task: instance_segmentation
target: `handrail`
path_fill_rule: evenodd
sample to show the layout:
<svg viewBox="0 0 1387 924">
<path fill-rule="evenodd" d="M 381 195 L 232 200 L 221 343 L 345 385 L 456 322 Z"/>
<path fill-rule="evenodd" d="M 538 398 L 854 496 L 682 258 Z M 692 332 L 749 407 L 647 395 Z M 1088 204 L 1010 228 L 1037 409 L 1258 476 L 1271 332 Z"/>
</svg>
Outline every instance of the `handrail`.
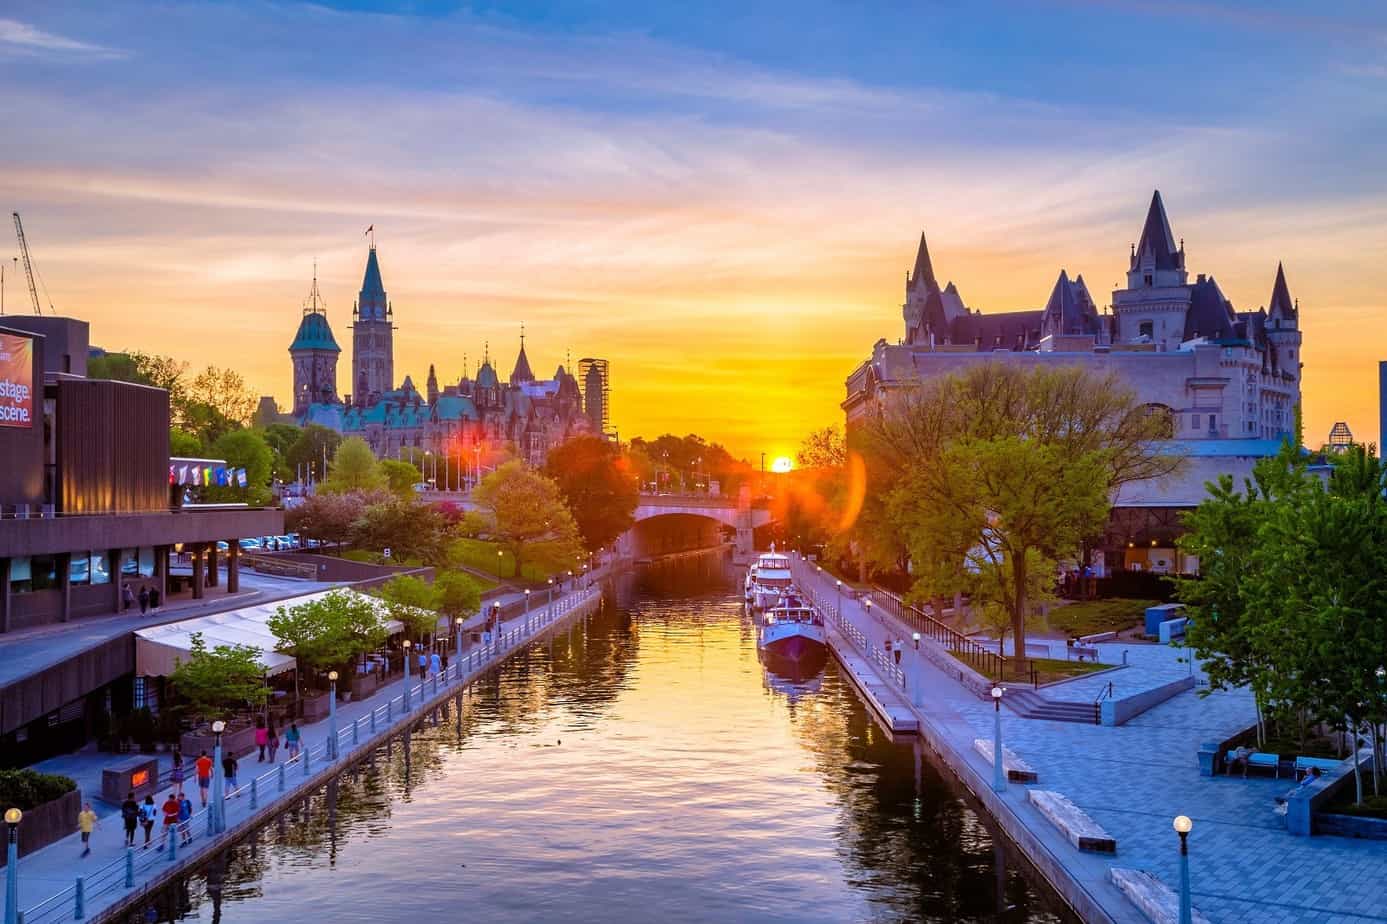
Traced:
<svg viewBox="0 0 1387 924">
<path fill-rule="evenodd" d="M 223 795 L 258 793 L 271 799 L 278 795 L 277 782 L 289 767 L 304 767 L 303 776 L 307 777 L 312 768 L 339 764 L 345 757 L 366 747 L 366 742 L 357 743 L 364 728 L 375 732 L 377 721 L 383 718 L 389 727 L 410 723 L 431 694 L 468 684 L 480 670 L 489 669 L 491 661 L 538 637 L 545 629 L 580 604 L 602 594 L 600 587 L 576 587 L 549 603 L 536 605 L 523 625 L 499 634 L 487 651 L 475 647 L 432 678 L 409 687 L 408 692 L 397 695 L 337 729 L 337 756 L 329 757 L 329 741 L 305 748 L 244 785 Z M 18 912 L 21 924 L 47 924 L 51 921 L 81 919 L 88 915 L 84 907 L 89 900 L 118 888 L 139 889 L 130 878 L 161 862 L 173 863 L 181 854 L 185 832 L 189 843 L 221 835 L 207 831 L 207 807 L 195 812 L 187 822 L 179 822 L 169 836 L 179 841 L 172 853 L 165 846 L 155 850 L 128 850 L 123 856 L 76 878 L 73 884 Z M 160 787 L 171 780 L 171 770 L 160 774 Z M 403 707 L 407 695 L 412 707 L 407 711 Z"/>
<path fill-rule="evenodd" d="M 873 602 L 927 637 L 941 644 L 970 666 L 990 679 L 999 680 L 1029 677 L 1033 686 L 1038 686 L 1038 673 L 1033 659 L 1013 656 L 1009 658 L 999 651 L 995 651 L 940 621 L 913 604 L 908 604 L 896 594 L 878 587 L 869 592 Z"/>
</svg>

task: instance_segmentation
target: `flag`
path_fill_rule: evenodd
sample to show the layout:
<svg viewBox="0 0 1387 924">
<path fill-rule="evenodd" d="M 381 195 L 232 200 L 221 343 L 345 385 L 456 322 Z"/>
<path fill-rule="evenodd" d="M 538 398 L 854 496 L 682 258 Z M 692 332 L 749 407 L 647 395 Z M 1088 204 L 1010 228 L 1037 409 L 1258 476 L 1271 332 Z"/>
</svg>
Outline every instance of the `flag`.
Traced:
<svg viewBox="0 0 1387 924">
<path fill-rule="evenodd" d="M 171 485 L 177 484 L 176 467 L 170 463 L 168 471 L 168 483 Z"/>
<path fill-rule="evenodd" d="M 210 466 L 206 466 L 203 471 L 202 476 L 203 484 L 209 486 L 213 485 L 213 468 Z"/>
<path fill-rule="evenodd" d="M 190 478 L 189 483 L 194 486 L 199 486 L 201 479 L 201 468 L 197 466 L 192 466 L 190 472 Z"/>
<path fill-rule="evenodd" d="M 218 466 L 215 470 L 214 476 L 216 485 L 219 486 L 228 486 L 228 476 L 226 467 Z"/>
<path fill-rule="evenodd" d="M 369 235 L 373 231 L 374 225 L 372 224 L 366 230 L 363 234 L 363 236 Z"/>
<path fill-rule="evenodd" d="M 185 464 L 179 466 L 178 482 L 177 483 L 181 485 L 185 485 L 189 484 L 188 466 Z"/>
<path fill-rule="evenodd" d="M 248 483 L 247 471 L 244 467 L 237 470 L 237 478 L 240 487 L 246 487 Z"/>
</svg>

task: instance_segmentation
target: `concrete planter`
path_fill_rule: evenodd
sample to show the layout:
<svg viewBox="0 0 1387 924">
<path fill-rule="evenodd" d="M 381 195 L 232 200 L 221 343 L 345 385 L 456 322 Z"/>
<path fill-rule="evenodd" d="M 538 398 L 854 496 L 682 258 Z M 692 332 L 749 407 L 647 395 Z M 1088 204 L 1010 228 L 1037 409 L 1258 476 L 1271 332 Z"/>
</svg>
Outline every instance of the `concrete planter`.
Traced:
<svg viewBox="0 0 1387 924">
<path fill-rule="evenodd" d="M 222 736 L 223 754 L 239 758 L 255 749 L 255 728 L 251 725 L 229 726 Z M 208 728 L 203 727 L 195 731 L 186 733 L 180 739 L 181 750 L 186 760 L 190 759 L 195 760 L 204 749 L 209 755 L 214 754 L 215 736 Z"/>
<path fill-rule="evenodd" d="M 374 672 L 366 675 L 358 675 L 352 678 L 350 694 L 353 701 L 360 701 L 372 695 L 383 685 Z"/>
<path fill-rule="evenodd" d="M 307 723 L 319 721 L 327 717 L 329 713 L 329 693 L 321 693 L 321 694 L 305 697 L 302 701 L 303 714 L 302 719 Z"/>
<path fill-rule="evenodd" d="M 75 831 L 82 801 L 80 789 L 75 789 L 57 799 L 31 809 L 25 810 L 18 828 L 18 852 L 21 857 L 63 838 Z M 0 867 L 4 866 L 6 859 L 4 854 L 0 852 Z"/>
<path fill-rule="evenodd" d="M 1326 813 L 1315 813 L 1313 820 L 1313 826 L 1316 834 L 1379 840 L 1387 840 L 1387 819 Z"/>
</svg>

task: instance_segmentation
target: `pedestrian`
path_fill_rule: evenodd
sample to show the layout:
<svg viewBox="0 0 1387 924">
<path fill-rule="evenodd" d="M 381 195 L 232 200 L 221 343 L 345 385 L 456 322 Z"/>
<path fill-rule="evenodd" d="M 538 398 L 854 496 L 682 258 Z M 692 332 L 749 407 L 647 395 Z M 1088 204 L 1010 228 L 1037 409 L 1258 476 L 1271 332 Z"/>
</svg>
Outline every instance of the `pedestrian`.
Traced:
<svg viewBox="0 0 1387 924">
<path fill-rule="evenodd" d="M 298 754 L 301 742 L 301 735 L 297 727 L 296 723 L 292 723 L 284 737 L 284 742 L 289 756 L 288 759 L 293 760 Z"/>
<path fill-rule="evenodd" d="M 223 758 L 223 768 L 226 787 L 225 798 L 231 798 L 233 794 L 236 794 L 237 786 L 237 781 L 236 777 L 238 764 L 234 756 L 227 752 Z"/>
<path fill-rule="evenodd" d="M 123 607 L 126 611 L 133 605 L 135 598 L 128 584 L 122 584 L 122 595 Z"/>
<path fill-rule="evenodd" d="M 894 651 L 894 658 L 896 665 L 899 665 L 901 661 L 902 652 L 904 645 L 902 640 L 897 640 L 897 641 Z"/>
<path fill-rule="evenodd" d="M 203 749 L 195 763 L 195 767 L 200 791 L 201 805 L 205 808 L 208 803 L 208 796 L 213 768 L 213 761 Z"/>
<path fill-rule="evenodd" d="M 419 673 L 421 680 L 427 680 L 429 662 L 427 654 L 421 650 L 418 656 Z"/>
<path fill-rule="evenodd" d="M 150 606 L 152 611 L 156 611 L 159 609 L 161 601 L 161 593 L 158 587 L 155 587 L 150 589 Z"/>
<path fill-rule="evenodd" d="M 181 788 L 178 793 L 179 810 L 178 815 L 180 826 L 181 844 L 186 845 L 191 842 L 190 826 L 193 810 L 191 800 L 187 798 Z"/>
<path fill-rule="evenodd" d="M 162 851 L 167 845 L 170 838 L 177 836 L 176 828 L 179 816 L 179 803 L 175 793 L 172 789 L 161 807 L 163 816 L 163 824 L 160 850 Z"/>
<path fill-rule="evenodd" d="M 435 650 L 430 657 L 430 669 L 435 676 L 441 675 L 441 660 L 439 655 Z"/>
<path fill-rule="evenodd" d="M 265 720 L 263 716 L 257 716 L 254 737 L 255 743 L 258 748 L 258 753 L 257 762 L 264 762 L 268 743 L 268 733 Z"/>
<path fill-rule="evenodd" d="M 138 597 L 141 613 L 142 615 L 147 614 L 149 602 L 149 591 L 147 587 L 143 586 L 139 592 Z"/>
<path fill-rule="evenodd" d="M 268 758 L 270 763 L 275 763 L 277 751 L 280 745 L 280 741 L 272 720 L 268 724 L 267 729 L 268 751 Z"/>
<path fill-rule="evenodd" d="M 140 807 L 140 823 L 145 835 L 143 849 L 148 849 L 151 843 L 153 829 L 159 813 L 152 795 L 147 795 L 144 802 Z"/>
<path fill-rule="evenodd" d="M 90 854 L 90 837 L 97 823 L 97 817 L 89 802 L 83 804 L 82 810 L 78 816 L 78 825 L 83 847 L 82 857 L 84 858 Z"/>
<path fill-rule="evenodd" d="M 135 799 L 133 791 L 127 794 L 126 800 L 121 805 L 121 814 L 125 836 L 125 846 L 130 847 L 134 845 L 139 815 L 139 807 Z"/>
<path fill-rule="evenodd" d="M 181 788 L 181 784 L 185 777 L 185 772 L 184 763 L 180 748 L 176 746 L 172 752 L 172 768 L 170 774 L 170 781 L 174 784 L 175 788 Z"/>
</svg>

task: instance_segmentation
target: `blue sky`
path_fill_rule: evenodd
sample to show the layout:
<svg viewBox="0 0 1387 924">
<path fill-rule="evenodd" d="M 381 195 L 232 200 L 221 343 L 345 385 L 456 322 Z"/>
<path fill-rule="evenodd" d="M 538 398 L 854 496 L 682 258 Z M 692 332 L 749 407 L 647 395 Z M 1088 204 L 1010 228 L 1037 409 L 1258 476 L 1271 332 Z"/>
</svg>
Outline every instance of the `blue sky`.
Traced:
<svg viewBox="0 0 1387 924">
<path fill-rule="evenodd" d="M 1387 249 L 1387 6 L 1376 3 L 1127 2 L 359 4 L 121 2 L 83 5 L 13 0 L 0 11 L 0 193 L 23 213 L 56 304 L 92 319 L 96 341 L 236 364 L 265 393 L 288 394 L 286 345 L 316 257 L 340 341 L 363 262 L 360 230 L 374 222 L 400 326 L 397 368 L 421 380 L 430 361 L 459 372 L 490 343 L 509 360 L 520 319 L 532 330 L 531 355 L 556 365 L 566 349 L 613 358 L 616 417 L 626 433 L 699 430 L 747 452 L 837 419 L 843 377 L 879 337 L 899 337 L 900 280 L 922 227 L 929 233 L 937 270 L 983 311 L 1037 306 L 1062 266 L 1102 286 L 1117 281 L 1152 188 L 1162 188 L 1177 236 L 1188 238 L 1191 270 L 1212 272 L 1240 310 L 1266 303 L 1277 259 L 1286 261 L 1293 293 L 1306 304 L 1307 417 L 1312 435 L 1345 418 L 1359 435 L 1376 436 L 1375 359 L 1384 354 L 1380 264 Z M 206 346 L 200 319 L 235 317 L 235 335 Z M 768 424 L 757 402 L 770 393 L 784 418 Z"/>
</svg>

